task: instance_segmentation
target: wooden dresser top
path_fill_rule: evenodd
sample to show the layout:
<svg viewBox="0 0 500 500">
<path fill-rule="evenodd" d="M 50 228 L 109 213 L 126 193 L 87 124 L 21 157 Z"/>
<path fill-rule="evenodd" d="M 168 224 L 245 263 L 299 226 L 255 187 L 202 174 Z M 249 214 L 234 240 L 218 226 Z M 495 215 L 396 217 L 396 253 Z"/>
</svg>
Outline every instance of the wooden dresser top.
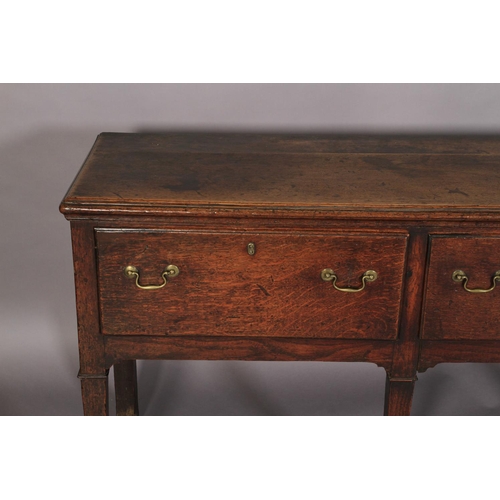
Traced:
<svg viewBox="0 0 500 500">
<path fill-rule="evenodd" d="M 320 214 L 355 215 L 360 213 L 387 216 L 405 213 L 420 217 L 500 219 L 500 136 L 397 136 L 188 133 L 154 134 L 103 133 L 99 135 L 90 153 L 61 205 L 61 211 L 68 216 L 115 214 L 230 213 L 294 212 L 311 216 Z"/>
</svg>

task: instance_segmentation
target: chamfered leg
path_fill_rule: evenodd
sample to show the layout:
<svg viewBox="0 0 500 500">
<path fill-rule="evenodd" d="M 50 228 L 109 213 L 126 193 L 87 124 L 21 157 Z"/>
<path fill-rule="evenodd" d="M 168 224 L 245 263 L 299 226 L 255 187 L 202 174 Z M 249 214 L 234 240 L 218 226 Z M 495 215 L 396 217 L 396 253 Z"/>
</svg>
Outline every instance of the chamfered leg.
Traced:
<svg viewBox="0 0 500 500">
<path fill-rule="evenodd" d="M 115 395 L 116 393 L 116 416 L 139 416 L 138 403 L 136 360 L 127 360 L 119 362 L 114 365 Z"/>
</svg>

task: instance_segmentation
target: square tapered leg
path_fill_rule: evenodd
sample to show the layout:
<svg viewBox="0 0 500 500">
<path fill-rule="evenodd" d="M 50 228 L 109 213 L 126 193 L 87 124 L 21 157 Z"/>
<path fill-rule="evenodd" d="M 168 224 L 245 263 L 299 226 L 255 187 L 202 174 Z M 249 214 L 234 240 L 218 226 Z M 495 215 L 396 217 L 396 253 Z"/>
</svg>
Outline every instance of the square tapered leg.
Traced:
<svg viewBox="0 0 500 500">
<path fill-rule="evenodd" d="M 116 412 L 117 416 L 139 416 L 138 403 L 137 380 L 136 360 L 127 360 L 119 362 L 114 365 L 115 394 L 116 396 Z"/>
</svg>

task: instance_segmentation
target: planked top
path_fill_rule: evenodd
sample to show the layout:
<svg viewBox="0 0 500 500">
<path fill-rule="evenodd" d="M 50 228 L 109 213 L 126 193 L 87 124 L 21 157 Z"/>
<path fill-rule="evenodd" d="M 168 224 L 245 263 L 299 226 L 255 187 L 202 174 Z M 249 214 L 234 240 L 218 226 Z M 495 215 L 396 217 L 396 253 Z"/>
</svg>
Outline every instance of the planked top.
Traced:
<svg viewBox="0 0 500 500">
<path fill-rule="evenodd" d="M 61 211 L 67 215 L 78 214 L 169 213 L 203 210 L 262 211 L 290 210 L 319 213 L 400 212 L 408 211 L 420 213 L 500 214 L 500 136 L 397 136 L 189 133 L 145 134 L 104 133 L 99 135 L 89 155 L 61 204 Z"/>
</svg>

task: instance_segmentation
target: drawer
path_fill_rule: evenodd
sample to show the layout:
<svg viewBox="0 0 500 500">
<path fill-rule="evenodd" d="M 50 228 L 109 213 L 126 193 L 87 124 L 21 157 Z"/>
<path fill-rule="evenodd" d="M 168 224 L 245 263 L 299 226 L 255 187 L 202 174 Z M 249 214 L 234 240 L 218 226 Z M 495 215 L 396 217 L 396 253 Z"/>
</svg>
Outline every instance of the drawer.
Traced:
<svg viewBox="0 0 500 500">
<path fill-rule="evenodd" d="M 397 337 L 407 238 L 404 234 L 378 235 L 339 235 L 248 232 L 215 233 L 191 231 L 143 231 L 97 229 L 96 234 L 98 261 L 98 282 L 102 333 L 106 335 L 233 336 L 393 339 Z M 177 276 L 165 275 L 166 286 L 154 289 L 143 289 L 138 286 L 158 286 L 164 283 L 162 274 L 168 266 L 177 266 Z M 378 277 L 373 281 L 363 278 L 364 272 L 375 270 Z M 138 272 L 127 277 L 124 271 L 127 266 L 134 266 Z M 324 269 L 331 269 L 337 277 L 336 282 L 328 272 L 321 274 Z M 334 284 L 339 288 L 352 291 L 340 291 L 334 288 Z M 254 251 L 249 250 L 249 243 L 253 244 Z M 351 290 L 364 288 L 356 293 Z"/>
<path fill-rule="evenodd" d="M 500 286 L 492 287 L 498 283 L 494 278 L 495 273 L 500 270 L 500 237 L 432 236 L 430 242 L 430 256 L 426 288 L 422 337 L 426 339 L 500 339 Z M 453 277 L 456 271 L 463 271 L 457 276 Z"/>
</svg>

